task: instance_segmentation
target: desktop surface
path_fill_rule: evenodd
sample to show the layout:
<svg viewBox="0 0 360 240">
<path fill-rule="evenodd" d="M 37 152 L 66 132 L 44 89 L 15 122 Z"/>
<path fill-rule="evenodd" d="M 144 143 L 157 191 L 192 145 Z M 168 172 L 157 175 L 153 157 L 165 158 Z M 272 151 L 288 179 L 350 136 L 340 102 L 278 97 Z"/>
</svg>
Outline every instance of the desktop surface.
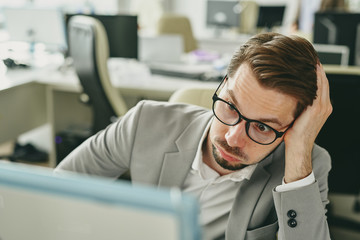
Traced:
<svg viewBox="0 0 360 240">
<path fill-rule="evenodd" d="M 160 62 L 155 62 L 148 65 L 152 74 L 161 75 L 171 77 L 176 77 L 179 79 L 184 79 L 188 80 L 191 79 L 196 81 L 221 82 L 223 75 L 218 71 L 214 70 L 213 64 L 190 64 L 182 63 L 176 64 Z"/>
<path fill-rule="evenodd" d="M 39 240 L 58 239 L 85 239 L 89 240 L 108 239 L 180 239 L 185 240 L 200 239 L 200 230 L 197 219 L 198 210 L 196 200 L 176 190 L 157 189 L 138 185 L 131 185 L 127 182 L 114 182 L 99 178 L 68 174 L 61 176 L 55 176 L 48 170 L 17 164 L 0 162 L 0 239 L 14 240 L 19 239 L 35 239 Z"/>
</svg>

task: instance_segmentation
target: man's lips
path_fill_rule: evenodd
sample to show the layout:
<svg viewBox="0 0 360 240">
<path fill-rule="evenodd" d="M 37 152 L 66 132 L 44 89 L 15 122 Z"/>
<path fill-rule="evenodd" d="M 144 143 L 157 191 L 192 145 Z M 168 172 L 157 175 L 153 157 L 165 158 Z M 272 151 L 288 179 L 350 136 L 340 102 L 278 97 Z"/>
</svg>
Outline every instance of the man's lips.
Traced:
<svg viewBox="0 0 360 240">
<path fill-rule="evenodd" d="M 218 150 L 223 159 L 224 159 L 230 162 L 240 162 L 240 160 L 228 154 L 223 150 L 221 148 L 217 147 Z"/>
</svg>

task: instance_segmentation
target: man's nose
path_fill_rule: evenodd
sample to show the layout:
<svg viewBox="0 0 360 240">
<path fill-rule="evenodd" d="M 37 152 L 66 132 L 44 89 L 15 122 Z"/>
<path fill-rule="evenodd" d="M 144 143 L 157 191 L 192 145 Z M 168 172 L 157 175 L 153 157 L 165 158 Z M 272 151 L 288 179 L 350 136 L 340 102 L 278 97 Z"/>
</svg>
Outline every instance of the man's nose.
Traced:
<svg viewBox="0 0 360 240">
<path fill-rule="evenodd" d="M 246 121 L 245 121 L 242 119 L 237 125 L 228 127 L 228 130 L 225 135 L 225 138 L 229 146 L 234 147 L 243 147 L 247 139 L 246 128 Z"/>
</svg>

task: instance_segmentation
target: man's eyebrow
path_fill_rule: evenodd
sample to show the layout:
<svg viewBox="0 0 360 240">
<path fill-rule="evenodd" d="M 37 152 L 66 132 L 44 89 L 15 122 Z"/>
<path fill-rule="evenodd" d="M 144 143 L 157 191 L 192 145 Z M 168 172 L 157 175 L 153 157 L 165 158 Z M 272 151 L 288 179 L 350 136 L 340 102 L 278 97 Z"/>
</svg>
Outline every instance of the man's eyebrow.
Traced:
<svg viewBox="0 0 360 240">
<path fill-rule="evenodd" d="M 232 100 L 234 105 L 237 106 L 238 106 L 238 102 L 237 101 L 234 93 L 233 90 L 229 89 L 226 89 L 226 90 L 230 96 L 231 100 Z"/>
<path fill-rule="evenodd" d="M 259 121 L 267 124 L 270 123 L 276 124 L 277 125 L 281 128 L 286 127 L 276 118 L 261 118 L 259 119 L 251 119 L 254 120 Z M 226 89 L 226 90 L 230 96 L 231 100 L 232 100 L 234 105 L 238 108 L 239 105 L 235 97 L 234 91 L 230 89 Z"/>
<path fill-rule="evenodd" d="M 264 123 L 273 123 L 277 125 L 281 128 L 282 128 L 286 127 L 284 126 L 283 125 L 278 119 L 274 118 L 263 118 L 256 120 Z"/>
</svg>

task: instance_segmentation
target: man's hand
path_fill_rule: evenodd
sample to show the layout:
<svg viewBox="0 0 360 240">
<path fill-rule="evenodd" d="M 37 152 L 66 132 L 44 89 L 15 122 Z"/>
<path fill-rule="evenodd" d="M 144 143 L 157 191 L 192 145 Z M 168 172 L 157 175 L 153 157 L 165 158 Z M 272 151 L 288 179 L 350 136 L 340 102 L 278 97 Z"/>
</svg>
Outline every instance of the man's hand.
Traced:
<svg viewBox="0 0 360 240">
<path fill-rule="evenodd" d="M 302 179 L 308 176 L 312 171 L 312 163 L 311 154 L 314 142 L 318 134 L 332 111 L 332 106 L 330 101 L 328 80 L 321 64 L 317 65 L 317 96 L 312 105 L 307 107 L 304 111 L 295 121 L 292 127 L 287 132 L 284 137 L 286 158 L 285 163 L 285 182 L 288 183 Z"/>
</svg>

